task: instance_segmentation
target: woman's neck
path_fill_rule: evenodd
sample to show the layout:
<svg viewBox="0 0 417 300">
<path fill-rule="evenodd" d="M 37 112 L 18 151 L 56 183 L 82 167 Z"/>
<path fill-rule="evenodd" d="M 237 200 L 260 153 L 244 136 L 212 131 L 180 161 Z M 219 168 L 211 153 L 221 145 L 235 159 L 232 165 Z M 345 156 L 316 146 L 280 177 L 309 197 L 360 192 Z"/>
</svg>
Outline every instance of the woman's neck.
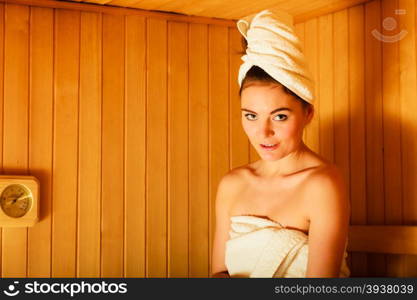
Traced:
<svg viewBox="0 0 417 300">
<path fill-rule="evenodd" d="M 266 179 L 285 176 L 295 172 L 303 168 L 304 159 L 306 154 L 312 152 L 302 141 L 297 150 L 290 153 L 286 156 L 278 160 L 274 161 L 260 160 L 257 169 L 258 176 Z"/>
</svg>

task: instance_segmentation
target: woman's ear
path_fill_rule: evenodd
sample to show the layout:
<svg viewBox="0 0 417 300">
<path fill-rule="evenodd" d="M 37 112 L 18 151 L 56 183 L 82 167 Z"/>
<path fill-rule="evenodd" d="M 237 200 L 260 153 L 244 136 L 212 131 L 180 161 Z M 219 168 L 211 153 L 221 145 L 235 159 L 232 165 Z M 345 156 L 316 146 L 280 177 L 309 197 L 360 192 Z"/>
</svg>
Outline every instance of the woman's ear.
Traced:
<svg viewBox="0 0 417 300">
<path fill-rule="evenodd" d="M 308 125 L 311 121 L 314 115 L 315 109 L 314 111 L 314 107 L 313 105 L 309 105 L 309 106 L 306 111 L 306 121 L 305 125 Z"/>
</svg>

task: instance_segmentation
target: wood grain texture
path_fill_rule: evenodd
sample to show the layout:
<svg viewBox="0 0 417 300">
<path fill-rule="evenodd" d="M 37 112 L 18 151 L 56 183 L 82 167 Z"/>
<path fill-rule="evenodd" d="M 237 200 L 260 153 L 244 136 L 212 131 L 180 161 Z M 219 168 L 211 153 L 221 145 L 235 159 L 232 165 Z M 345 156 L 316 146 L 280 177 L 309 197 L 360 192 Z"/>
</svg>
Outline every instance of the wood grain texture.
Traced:
<svg viewBox="0 0 417 300">
<path fill-rule="evenodd" d="M 101 191 L 102 195 L 101 224 L 101 277 L 123 277 L 124 245 L 123 233 L 124 229 L 124 153 L 124 109 L 125 69 L 124 65 L 125 59 L 125 18 L 120 16 L 103 15 L 103 81 L 102 126 L 102 180 Z"/>
<path fill-rule="evenodd" d="M 320 107 L 319 111 L 320 119 L 319 128 L 320 126 L 320 154 L 330 162 L 334 162 L 334 68 L 333 70 L 334 62 L 333 33 L 333 15 L 326 15 L 318 18 L 318 34 L 319 68 L 319 76 L 318 81 L 320 82 L 319 87 Z"/>
<path fill-rule="evenodd" d="M 76 277 L 76 221 L 78 189 L 78 135 L 79 91 L 79 58 L 80 12 L 57 9 L 55 13 L 55 41 L 54 64 L 54 112 L 53 163 L 52 228 L 52 277 Z"/>
<path fill-rule="evenodd" d="M 343 10 L 334 14 L 333 45 L 335 55 L 333 59 L 334 75 L 334 162 L 339 168 L 343 176 L 347 198 L 351 200 L 350 193 L 350 166 L 350 125 L 349 100 L 349 33 L 348 10 Z M 348 264 L 351 264 L 351 255 L 348 258 Z"/>
<path fill-rule="evenodd" d="M 188 41 L 189 49 L 189 154 L 189 227 L 189 277 L 209 277 L 209 258 L 211 254 L 209 247 L 209 188 L 208 184 L 209 178 L 209 147 L 208 143 L 209 125 L 209 118 L 208 114 L 209 102 L 208 75 L 209 77 L 208 56 L 208 25 L 194 24 L 189 24 L 189 37 Z"/>
<path fill-rule="evenodd" d="M 124 16 L 131 15 L 146 17 L 151 17 L 157 19 L 159 19 L 199 24 L 216 24 L 221 26 L 234 27 L 236 26 L 235 21 L 223 19 L 197 16 L 189 16 L 148 10 L 119 7 L 100 5 L 93 5 L 90 3 L 85 3 L 65 1 L 55 0 L 0 0 L 0 2 L 21 5 L 26 5 L 50 8 L 57 8 L 69 10 L 84 11 L 114 15 Z"/>
<path fill-rule="evenodd" d="M 0 126 L 0 133 L 2 138 L 2 142 L 0 144 L 0 150 L 1 164 L 0 164 L 2 172 L 4 172 L 3 164 L 3 150 L 4 130 L 3 126 L 4 118 L 4 108 L 3 110 L 4 104 L 4 46 L 5 38 L 4 34 L 5 26 L 5 5 L 2 3 L 0 3 L 0 92 L 0 108 L 1 106 L 0 115 L 0 119 L 2 126 Z M 1 227 L 0 232 L 0 254 L 2 254 L 2 234 L 3 230 Z M 2 268 L 2 259 L 0 259 L 0 268 Z"/>
<path fill-rule="evenodd" d="M 348 10 L 349 30 L 349 97 L 350 133 L 350 192 L 351 214 L 351 225 L 362 225 L 367 224 L 366 213 L 367 213 L 366 200 L 366 175 L 365 166 L 366 162 L 365 153 L 365 145 L 366 141 L 365 130 L 365 123 L 366 113 L 364 104 L 365 100 L 364 71 L 365 56 L 364 49 L 364 6 L 357 6 Z M 363 253 L 353 253 L 351 257 L 351 265 L 352 273 L 356 276 L 366 276 L 367 272 L 367 256 Z"/>
<path fill-rule="evenodd" d="M 168 222 L 167 217 L 167 37 L 167 21 L 149 18 L 147 22 L 147 114 L 146 150 L 147 152 L 146 179 L 146 211 L 147 229 L 146 242 L 147 248 L 146 252 L 147 258 L 147 276 L 152 277 L 167 277 L 167 248 L 168 244 L 167 237 L 167 226 Z"/>
<path fill-rule="evenodd" d="M 381 9 L 381 1 L 374 1 L 365 5 L 365 97 L 366 123 L 366 184 L 367 220 L 367 224 L 371 225 L 384 224 L 385 220 L 384 194 L 383 191 L 383 156 L 382 149 L 383 145 L 382 110 L 382 80 L 381 42 L 373 36 L 372 32 L 375 30 L 381 32 L 381 21 L 380 17 Z M 373 272 L 371 276 L 377 276 L 385 273 L 386 264 L 384 255 L 374 254 L 368 256 L 368 272 Z"/>
<path fill-rule="evenodd" d="M 3 124 L 4 128 L 3 141 L 3 171 L 8 174 L 27 174 L 28 170 L 28 165 L 29 91 L 29 7 L 8 4 L 5 7 L 4 51 L 4 100 L 3 104 L 4 114 Z M 2 233 L 2 277 L 25 277 L 27 274 L 27 228 L 3 228 Z"/>
<path fill-rule="evenodd" d="M 189 155 L 188 144 L 189 137 L 188 128 L 188 121 L 189 117 L 188 108 L 188 92 L 189 88 L 188 71 L 188 25 L 184 23 L 174 22 L 168 22 L 168 29 L 168 128 L 168 232 L 168 277 L 188 277 L 189 245 L 189 222 L 188 218 L 189 212 L 189 186 L 188 182 L 189 174 L 188 159 Z"/>
<path fill-rule="evenodd" d="M 407 34 L 399 42 L 399 47 L 400 89 L 401 132 L 402 166 L 403 215 L 403 225 L 413 225 L 417 224 L 417 208 L 416 204 L 417 186 L 415 183 L 417 182 L 417 160 L 416 156 L 417 150 L 417 126 L 413 112 L 417 110 L 417 88 L 417 69 L 416 44 L 417 40 L 416 29 L 416 5 L 415 1 L 409 1 L 399 0 L 399 7 L 405 10 L 405 14 L 400 15 L 400 20 L 399 24 L 400 28 L 406 30 Z M 417 277 L 417 261 L 416 256 L 406 255 L 404 263 L 404 270 L 405 276 Z"/>
<path fill-rule="evenodd" d="M 401 138 L 401 127 L 400 100 L 398 96 L 400 91 L 399 47 L 399 43 L 382 43 L 382 77 L 383 117 L 383 130 L 384 177 L 385 211 L 385 220 L 387 224 L 398 225 L 402 224 L 403 204 L 403 192 L 401 188 L 402 183 Z M 404 276 L 404 259 L 402 255 L 390 255 L 386 257 L 387 267 L 387 276 L 394 277 L 400 277 Z M 387 18 L 393 18 L 399 25 L 399 15 L 394 13 L 399 6 L 398 0 L 393 1 L 382 1 L 381 6 L 382 13 L 381 17 L 383 21 Z M 399 34 L 402 29 L 397 25 L 395 29 L 381 27 L 381 33 L 388 36 Z"/>
<path fill-rule="evenodd" d="M 207 277 L 210 273 L 214 220 L 214 201 L 219 180 L 230 170 L 260 158 L 242 130 L 237 78 L 243 48 L 239 32 L 228 23 L 197 22 L 184 16 L 176 19 L 144 11 L 137 15 L 123 9 L 90 10 L 83 4 L 49 1 L 43 2 L 35 0 L 32 6 L 0 3 L 0 48 L 0 152 L 2 173 L 33 174 L 41 180 L 41 221 L 30 229 L 1 229 L 1 273 L 3 277 Z M 377 0 L 333 13 L 319 16 L 297 24 L 296 28 L 315 82 L 315 116 L 305 131 L 304 140 L 308 146 L 337 165 L 345 176 L 351 208 L 351 220 L 349 264 L 353 277 L 372 276 L 416 277 L 415 245 L 416 203 L 416 126 L 415 117 L 417 92 L 416 1 Z M 372 33 L 374 29 L 388 36 L 407 30 L 407 34 L 395 43 L 380 42 Z M 161 1 L 161 8 L 172 8 L 176 3 Z M 396 20 L 396 28 L 389 29 L 388 17 Z M 395 14 L 397 8 L 405 8 L 406 14 Z"/>
<path fill-rule="evenodd" d="M 299 41 L 302 53 L 305 53 L 305 49 L 304 51 L 305 45 L 305 23 L 299 23 L 294 25 L 295 33 L 299 39 Z M 307 134 L 307 130 L 303 130 L 302 139 L 304 141 L 306 140 Z"/>
<path fill-rule="evenodd" d="M 385 253 L 398 254 L 417 255 L 417 226 L 373 225 L 366 226 L 354 225 L 349 228 L 349 242 L 348 251 L 354 251 L 367 252 L 384 254 Z"/>
<path fill-rule="evenodd" d="M 344 178 L 346 186 L 346 192 L 349 199 L 350 197 L 349 191 L 350 189 L 350 151 L 349 147 L 350 143 L 349 112 L 349 63 L 348 44 L 349 40 L 348 23 L 348 10 L 343 10 L 334 14 L 334 21 L 333 44 L 334 52 L 338 55 L 334 55 L 333 63 L 334 69 L 334 118 L 334 159 L 335 163 L 340 169 Z"/>
<path fill-rule="evenodd" d="M 40 222 L 35 226 L 28 229 L 28 269 L 27 273 L 28 277 L 50 277 L 51 273 L 51 225 L 52 213 L 51 209 L 52 193 L 52 159 L 53 119 L 53 71 L 54 67 L 53 56 L 54 35 L 53 37 L 54 23 L 54 10 L 47 8 L 30 7 L 30 19 L 30 92 L 29 157 L 29 167 L 33 176 L 37 177 L 42 184 L 40 188 L 41 201 L 40 208 Z"/>
<path fill-rule="evenodd" d="M 126 16 L 126 30 L 125 49 L 126 53 L 125 62 L 125 98 L 125 184 L 124 188 L 125 194 L 125 231 L 124 268 L 126 277 L 145 277 L 145 270 L 146 220 L 145 211 L 145 180 L 146 150 L 144 146 L 146 142 L 146 68 L 146 19 L 139 16 Z"/>
<path fill-rule="evenodd" d="M 250 0 L 231 0 L 227 1 L 217 0 L 177 0 L 175 1 L 163 0 L 84 0 L 82 2 L 97 4 L 102 6 L 111 5 L 123 7 L 129 7 L 150 10 L 156 10 L 170 12 L 174 12 L 182 14 L 203 16 L 227 19 L 237 19 L 264 9 L 275 8 L 284 10 L 295 16 L 298 23 L 320 15 L 329 14 L 353 6 L 366 2 L 368 0 L 298 0 L 286 1 L 262 0 L 254 2 Z M 80 0 L 70 0 L 79 4 Z"/>
<path fill-rule="evenodd" d="M 230 147 L 229 140 L 229 86 L 228 82 L 229 66 L 229 53 L 228 30 L 227 28 L 215 25 L 209 25 L 208 45 L 209 49 L 209 108 L 209 206 L 209 253 L 212 253 L 212 244 L 215 225 L 215 201 L 218 183 L 221 179 L 229 170 Z M 209 263 L 211 264 L 211 255 Z"/>
<path fill-rule="evenodd" d="M 79 118 L 79 167 L 78 174 L 79 178 L 77 232 L 77 277 L 100 277 L 101 233 L 101 158 L 102 149 L 101 145 L 102 117 L 102 54 L 102 33 L 101 28 L 102 16 L 96 13 L 82 12 L 80 23 L 80 85 Z"/>
<path fill-rule="evenodd" d="M 318 32 L 318 22 L 317 18 L 305 22 L 304 29 L 304 54 L 306 58 L 308 64 L 309 70 L 312 76 L 314 83 L 314 115 L 311 121 L 305 129 L 305 136 L 304 141 L 308 147 L 317 153 L 319 153 L 320 149 L 320 113 L 319 115 L 320 107 L 320 91 L 319 72 L 318 74 L 319 67 L 319 63 L 318 42 L 317 38 Z"/>
<path fill-rule="evenodd" d="M 237 29 L 229 29 L 229 70 L 230 74 L 229 79 L 229 99 L 230 113 L 229 117 L 230 121 L 230 170 L 246 164 L 249 162 L 249 149 L 250 145 L 247 137 L 242 127 L 242 119 L 241 104 L 239 94 L 240 87 L 237 80 L 238 76 L 239 67 L 242 61 L 241 58 L 245 51 L 242 46 L 242 41 L 241 43 L 242 36 Z"/>
</svg>

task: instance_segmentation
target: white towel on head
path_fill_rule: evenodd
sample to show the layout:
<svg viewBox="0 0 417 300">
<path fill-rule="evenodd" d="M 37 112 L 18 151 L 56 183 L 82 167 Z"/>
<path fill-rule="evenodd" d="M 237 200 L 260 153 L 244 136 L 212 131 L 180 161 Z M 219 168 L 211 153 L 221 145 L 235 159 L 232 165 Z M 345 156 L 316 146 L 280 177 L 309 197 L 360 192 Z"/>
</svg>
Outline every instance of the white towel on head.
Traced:
<svg viewBox="0 0 417 300">
<path fill-rule="evenodd" d="M 295 33 L 292 16 L 282 11 L 278 10 L 269 9 L 248 16 L 238 20 L 237 25 L 239 32 L 246 38 L 248 45 L 246 50 L 246 54 L 241 57 L 244 63 L 240 66 L 238 80 L 240 87 L 246 74 L 253 65 L 257 66 L 261 68 L 276 80 L 306 101 L 313 104 L 313 81 L 303 54 L 301 48 L 299 40 Z"/>
</svg>

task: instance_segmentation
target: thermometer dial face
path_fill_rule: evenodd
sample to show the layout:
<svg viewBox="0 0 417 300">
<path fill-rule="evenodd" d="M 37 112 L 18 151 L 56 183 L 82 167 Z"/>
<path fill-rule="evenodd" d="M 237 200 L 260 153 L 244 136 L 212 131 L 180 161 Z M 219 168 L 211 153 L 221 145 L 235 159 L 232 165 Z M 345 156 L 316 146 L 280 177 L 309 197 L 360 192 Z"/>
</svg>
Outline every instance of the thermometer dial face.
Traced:
<svg viewBox="0 0 417 300">
<path fill-rule="evenodd" d="M 0 197 L 0 203 L 1 207 L 5 214 L 11 217 L 15 218 L 19 218 L 25 215 L 30 209 L 32 202 L 32 196 L 29 190 L 24 186 L 20 184 L 13 184 L 6 187 L 3 191 Z"/>
</svg>

